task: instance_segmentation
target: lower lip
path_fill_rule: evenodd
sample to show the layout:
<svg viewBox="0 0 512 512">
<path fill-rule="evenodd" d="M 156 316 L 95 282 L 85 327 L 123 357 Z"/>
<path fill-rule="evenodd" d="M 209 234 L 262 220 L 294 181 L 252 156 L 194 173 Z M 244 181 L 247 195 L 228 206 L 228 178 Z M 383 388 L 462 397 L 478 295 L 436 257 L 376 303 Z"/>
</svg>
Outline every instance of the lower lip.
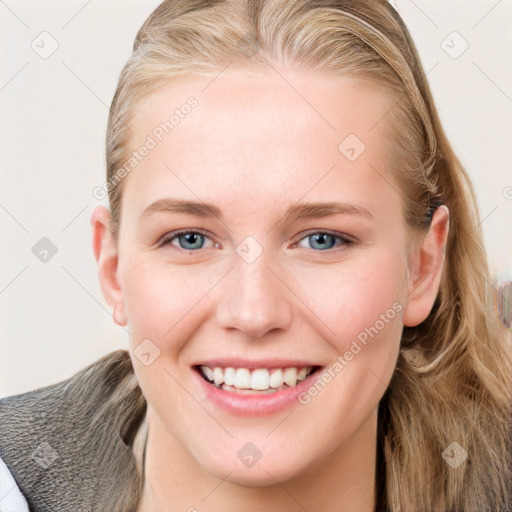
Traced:
<svg viewBox="0 0 512 512">
<path fill-rule="evenodd" d="M 195 368 L 193 372 L 199 380 L 200 385 L 204 390 L 208 399 L 220 408 L 231 414 L 244 417 L 259 417 L 274 414 L 282 411 L 290 407 L 294 404 L 299 404 L 298 398 L 300 394 L 310 388 L 313 384 L 315 380 L 321 373 L 321 367 L 299 384 L 293 387 L 272 393 L 266 394 L 242 394 L 232 391 L 226 391 L 207 382 Z"/>
</svg>

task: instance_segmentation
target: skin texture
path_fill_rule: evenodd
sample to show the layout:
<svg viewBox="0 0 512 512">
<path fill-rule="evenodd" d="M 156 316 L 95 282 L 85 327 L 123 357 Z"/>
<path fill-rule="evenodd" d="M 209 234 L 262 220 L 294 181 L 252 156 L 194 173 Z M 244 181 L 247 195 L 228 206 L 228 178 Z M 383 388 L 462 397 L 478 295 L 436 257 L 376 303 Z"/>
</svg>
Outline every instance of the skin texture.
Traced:
<svg viewBox="0 0 512 512">
<path fill-rule="evenodd" d="M 118 241 L 109 234 L 109 211 L 99 206 L 92 215 L 93 242 L 102 290 L 118 324 L 129 325 L 131 353 L 144 339 L 151 339 L 161 353 L 148 367 L 132 355 L 134 367 L 148 404 L 149 431 L 144 495 L 138 511 L 189 510 L 230 512 L 239 510 L 288 512 L 302 510 L 372 512 L 374 504 L 377 407 L 394 371 L 403 327 L 420 324 L 431 310 L 438 288 L 443 264 L 449 213 L 445 206 L 436 211 L 429 233 L 418 233 L 409 248 L 401 202 L 387 156 L 388 128 L 385 116 L 392 101 L 374 85 L 347 77 L 328 77 L 318 73 L 287 70 L 254 73 L 226 70 L 216 78 L 184 75 L 137 104 L 131 150 L 139 148 L 150 133 L 192 95 L 199 103 L 124 179 L 121 221 Z M 306 406 L 298 403 L 282 412 L 255 418 L 238 417 L 222 410 L 208 400 L 190 366 L 212 357 L 297 358 L 327 367 L 348 350 L 356 337 L 394 307 L 400 309 Z M 284 213 L 293 203 L 339 201 L 371 210 L 372 217 L 338 214 L 317 218 L 284 219 Z M 161 212 L 140 219 L 142 211 L 154 201 L 168 197 L 212 203 L 221 210 L 223 218 Z M 207 232 L 203 249 L 181 249 L 177 238 L 165 246 L 157 244 L 163 235 L 182 228 Z M 349 161 L 337 147 L 350 134 L 356 134 L 367 148 L 355 161 Z M 328 230 L 350 238 L 352 246 L 337 238 L 333 248 L 319 249 L 307 235 Z M 261 245 L 262 255 L 248 264 L 235 249 L 249 235 Z M 250 469 L 240 462 L 236 453 L 249 441 L 262 452 L 262 458 Z"/>
</svg>

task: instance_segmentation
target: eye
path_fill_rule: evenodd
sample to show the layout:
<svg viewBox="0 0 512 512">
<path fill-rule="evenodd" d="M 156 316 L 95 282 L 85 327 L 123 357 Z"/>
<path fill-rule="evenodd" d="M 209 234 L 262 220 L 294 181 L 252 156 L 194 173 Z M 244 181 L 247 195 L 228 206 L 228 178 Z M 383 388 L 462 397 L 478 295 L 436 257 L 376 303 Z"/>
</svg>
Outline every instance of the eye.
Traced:
<svg viewBox="0 0 512 512">
<path fill-rule="evenodd" d="M 337 245 L 338 249 L 346 248 L 354 243 L 346 237 L 340 234 L 320 231 L 321 232 L 313 232 L 304 237 L 298 242 L 294 246 L 310 248 L 317 250 L 327 250 L 335 248 Z"/>
<path fill-rule="evenodd" d="M 159 245 L 162 246 L 171 245 L 185 250 L 196 251 L 205 247 L 205 246 L 209 241 L 213 246 L 218 247 L 218 244 L 212 242 L 212 240 L 206 235 L 198 231 L 186 230 L 175 231 L 165 235 Z"/>
</svg>

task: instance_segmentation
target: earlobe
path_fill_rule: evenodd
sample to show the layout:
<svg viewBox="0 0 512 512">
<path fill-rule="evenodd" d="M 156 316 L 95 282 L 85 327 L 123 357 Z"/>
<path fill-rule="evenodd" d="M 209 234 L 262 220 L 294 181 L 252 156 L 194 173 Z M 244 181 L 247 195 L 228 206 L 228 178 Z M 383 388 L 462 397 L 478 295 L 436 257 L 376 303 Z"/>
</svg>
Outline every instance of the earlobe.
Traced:
<svg viewBox="0 0 512 512">
<path fill-rule="evenodd" d="M 127 319 L 124 310 L 123 304 L 121 301 L 120 303 L 115 305 L 114 307 L 113 314 L 113 319 L 116 324 L 120 326 L 126 326 L 127 324 Z"/>
<path fill-rule="evenodd" d="M 93 212 L 91 218 L 93 252 L 97 262 L 98 270 L 98 275 L 101 289 L 106 301 L 113 310 L 113 319 L 118 325 L 122 326 L 127 324 L 127 319 L 125 314 L 122 290 L 119 278 L 118 265 L 118 248 L 117 243 L 114 239 L 110 230 L 110 212 L 104 206 L 97 206 Z"/>
<path fill-rule="evenodd" d="M 403 324 L 408 327 L 413 327 L 424 321 L 428 316 L 434 304 L 438 291 L 444 265 L 445 251 L 449 230 L 449 209 L 443 205 L 437 208 L 433 216 L 430 228 L 413 255 L 410 264 L 410 273 L 408 279 L 408 294 L 403 316 Z"/>
</svg>

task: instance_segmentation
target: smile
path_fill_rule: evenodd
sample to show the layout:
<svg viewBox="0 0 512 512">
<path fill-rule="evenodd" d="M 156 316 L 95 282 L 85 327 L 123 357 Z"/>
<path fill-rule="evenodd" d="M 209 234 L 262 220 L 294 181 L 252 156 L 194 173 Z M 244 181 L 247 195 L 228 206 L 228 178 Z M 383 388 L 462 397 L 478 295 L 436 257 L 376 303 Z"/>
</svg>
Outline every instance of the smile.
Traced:
<svg viewBox="0 0 512 512">
<path fill-rule="evenodd" d="M 217 364 L 200 364 L 192 366 L 197 377 L 199 386 L 203 391 L 205 398 L 216 406 L 233 415 L 249 417 L 259 417 L 277 413 L 299 403 L 298 396 L 310 387 L 321 373 L 322 366 L 289 366 L 285 364 L 281 367 L 251 367 L 221 366 Z"/>
<path fill-rule="evenodd" d="M 249 368 L 219 367 L 213 367 L 202 365 L 197 368 L 202 376 L 211 384 L 226 391 L 230 391 L 245 394 L 256 392 L 274 393 L 283 389 L 295 387 L 297 383 L 304 380 L 313 372 L 316 367 L 299 367 L 275 368 L 269 369 L 265 368 L 247 369 Z"/>
</svg>

